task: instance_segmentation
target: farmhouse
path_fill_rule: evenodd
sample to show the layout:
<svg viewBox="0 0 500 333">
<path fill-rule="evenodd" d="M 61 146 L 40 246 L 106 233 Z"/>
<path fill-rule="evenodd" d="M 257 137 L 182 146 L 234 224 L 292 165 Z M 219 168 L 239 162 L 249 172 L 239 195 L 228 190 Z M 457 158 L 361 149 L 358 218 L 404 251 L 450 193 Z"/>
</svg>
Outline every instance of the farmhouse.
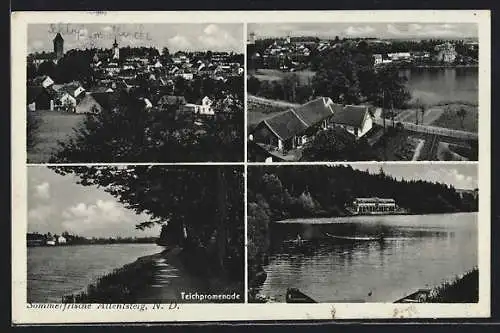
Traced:
<svg viewBox="0 0 500 333">
<path fill-rule="evenodd" d="M 336 125 L 345 129 L 352 134 L 357 138 L 360 138 L 370 131 L 373 125 L 373 120 L 371 115 L 367 106 L 360 106 L 348 105 L 343 108 L 334 114 L 330 121 Z"/>
<path fill-rule="evenodd" d="M 333 103 L 331 98 L 321 97 L 299 107 L 290 109 L 264 120 L 257 125 L 252 134 L 252 138 L 256 143 L 260 143 L 270 147 L 272 149 L 284 152 L 301 146 L 307 142 L 319 129 L 326 129 L 333 115 L 341 106 Z"/>
</svg>

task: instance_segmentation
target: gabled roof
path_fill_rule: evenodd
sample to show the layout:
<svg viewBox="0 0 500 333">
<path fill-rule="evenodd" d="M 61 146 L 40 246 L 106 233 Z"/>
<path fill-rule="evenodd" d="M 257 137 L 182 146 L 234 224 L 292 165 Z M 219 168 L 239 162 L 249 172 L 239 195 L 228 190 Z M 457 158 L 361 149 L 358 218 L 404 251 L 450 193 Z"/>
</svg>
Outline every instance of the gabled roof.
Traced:
<svg viewBox="0 0 500 333">
<path fill-rule="evenodd" d="M 111 110 L 116 106 L 118 102 L 119 94 L 114 93 L 98 92 L 92 92 L 94 93 L 90 93 L 91 95 L 101 107 L 107 110 Z"/>
<path fill-rule="evenodd" d="M 168 95 L 164 95 L 159 99 L 158 104 L 175 105 L 182 104 L 186 104 L 186 100 L 185 100 L 184 96 L 178 96 Z"/>
<path fill-rule="evenodd" d="M 365 118 L 367 113 L 369 114 L 369 109 L 367 106 L 363 106 L 347 105 L 339 112 L 335 112 L 335 113 L 332 119 L 333 123 L 340 124 L 350 126 L 357 128 L 362 128 L 363 122 Z"/>
<path fill-rule="evenodd" d="M 303 131 L 309 127 L 302 121 L 301 121 L 293 111 L 294 110 L 289 109 L 289 110 L 279 113 L 272 117 L 263 120 L 263 123 L 269 127 L 273 133 L 279 137 L 283 140 L 286 140 Z"/>
<path fill-rule="evenodd" d="M 47 78 L 51 78 L 50 77 L 46 75 L 41 75 L 43 76 L 38 76 L 33 79 L 33 83 L 36 85 L 41 85 Z"/>
<path fill-rule="evenodd" d="M 325 97 L 321 97 L 314 100 L 308 102 L 294 109 L 293 110 L 301 120 L 305 122 L 308 126 L 312 126 L 320 122 L 326 118 L 333 115 L 334 111 L 329 107 L 332 103 L 331 99 Z"/>
</svg>

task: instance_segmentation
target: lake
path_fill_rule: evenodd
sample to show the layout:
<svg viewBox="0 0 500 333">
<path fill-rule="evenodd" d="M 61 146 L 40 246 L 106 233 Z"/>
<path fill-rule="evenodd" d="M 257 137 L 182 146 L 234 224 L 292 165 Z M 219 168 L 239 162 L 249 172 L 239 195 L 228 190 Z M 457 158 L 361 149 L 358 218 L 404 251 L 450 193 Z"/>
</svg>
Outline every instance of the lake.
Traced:
<svg viewBox="0 0 500 333">
<path fill-rule="evenodd" d="M 28 247 L 27 252 L 27 301 L 45 303 L 53 302 L 60 303 L 63 295 L 66 295 L 83 290 L 100 276 L 134 261 L 140 257 L 161 252 L 164 249 L 154 244 L 111 244 L 107 245 L 88 245 L 41 247 Z"/>
<path fill-rule="evenodd" d="M 477 213 L 459 213 L 453 214 L 370 216 L 292 220 L 271 224 L 271 252 L 268 264 L 263 267 L 268 277 L 260 289 L 260 293 L 278 302 L 284 302 L 287 288 L 297 288 L 318 302 L 393 302 L 420 288 L 433 287 L 478 265 Z M 380 234 L 384 234 L 384 240 L 364 241 L 351 241 L 335 239 L 330 236 L 376 237 Z M 300 246 L 294 240 L 299 233 L 306 241 Z"/>
<path fill-rule="evenodd" d="M 451 101 L 463 101 L 476 104 L 478 103 L 478 68 L 415 68 L 403 70 L 400 73 L 408 78 L 407 87 L 411 93 L 413 99 L 419 98 L 428 104 L 433 104 Z"/>
</svg>

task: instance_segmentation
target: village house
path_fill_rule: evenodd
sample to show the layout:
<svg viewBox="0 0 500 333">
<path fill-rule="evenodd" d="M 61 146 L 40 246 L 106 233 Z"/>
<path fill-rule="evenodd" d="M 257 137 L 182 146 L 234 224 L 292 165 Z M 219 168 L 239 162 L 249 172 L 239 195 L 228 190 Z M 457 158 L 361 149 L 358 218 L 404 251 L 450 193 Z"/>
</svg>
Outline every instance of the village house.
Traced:
<svg viewBox="0 0 500 333">
<path fill-rule="evenodd" d="M 356 137 L 356 139 L 359 139 L 371 130 L 373 125 L 373 118 L 369 110 L 368 106 L 356 105 L 348 105 L 336 111 L 331 119 L 331 123 L 335 125 L 343 128 Z"/>
<path fill-rule="evenodd" d="M 40 86 L 46 89 L 52 86 L 54 83 L 53 79 L 49 76 L 45 75 L 43 76 L 39 76 L 34 78 L 32 84 L 35 86 Z"/>
<path fill-rule="evenodd" d="M 212 107 L 212 100 L 207 96 L 205 96 L 202 100 L 202 101 L 201 105 L 197 104 L 187 103 L 182 106 L 184 112 L 191 112 L 196 115 L 207 116 L 212 116 L 216 113 Z"/>
<path fill-rule="evenodd" d="M 119 98 L 119 94 L 115 92 L 114 93 L 104 92 L 93 92 L 87 93 L 85 95 L 75 109 L 75 113 L 99 113 L 105 110 L 112 111 L 116 106 Z"/>
<path fill-rule="evenodd" d="M 264 145 L 268 147 L 272 150 L 277 150 L 285 153 L 290 150 L 300 147 L 308 141 L 319 130 L 327 128 L 331 118 L 341 106 L 333 103 L 330 98 L 321 97 L 299 107 L 286 110 L 262 121 L 258 124 L 251 134 L 251 138 L 255 143 Z"/>
<path fill-rule="evenodd" d="M 67 239 L 63 236 L 62 235 L 58 237 L 57 238 L 57 243 L 60 244 L 65 244 L 67 243 Z"/>
</svg>

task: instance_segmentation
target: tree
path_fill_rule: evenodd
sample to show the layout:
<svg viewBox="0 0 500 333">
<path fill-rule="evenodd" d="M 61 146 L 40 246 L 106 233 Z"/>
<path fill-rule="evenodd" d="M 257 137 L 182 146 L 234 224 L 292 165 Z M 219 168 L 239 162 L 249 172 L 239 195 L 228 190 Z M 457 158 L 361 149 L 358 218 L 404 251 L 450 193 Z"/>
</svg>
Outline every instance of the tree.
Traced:
<svg viewBox="0 0 500 333">
<path fill-rule="evenodd" d="M 421 121 L 423 125 L 424 119 L 424 114 L 426 110 L 427 106 L 419 97 L 414 103 L 415 110 L 416 114 L 416 124 L 418 124 L 418 112 L 420 112 L 421 116 Z"/>
<path fill-rule="evenodd" d="M 144 229 L 157 224 L 167 224 L 162 228 L 161 239 L 173 239 L 175 244 L 182 246 L 187 258 L 200 264 L 202 259 L 192 255 L 206 249 L 215 236 L 217 247 L 215 254 L 219 267 L 210 266 L 212 272 L 224 272 L 243 260 L 243 211 L 243 168 L 229 166 L 129 166 L 125 167 L 95 166 L 91 167 L 51 167 L 59 174 L 73 174 L 79 178 L 79 183 L 84 186 L 99 186 L 115 197 L 128 208 L 133 210 L 138 214 L 144 213 L 150 216 L 148 220 L 140 222 L 136 225 L 136 229 Z M 187 242 L 180 242 L 184 226 L 187 231 Z M 243 265 L 241 271 L 235 273 L 243 275 Z"/>
<path fill-rule="evenodd" d="M 366 152 L 363 143 L 356 141 L 355 137 L 344 129 L 339 127 L 334 127 L 334 128 L 319 132 L 314 138 L 314 139 L 306 144 L 303 151 L 301 160 L 306 161 L 337 161 L 362 160 L 368 158 L 368 156 L 363 156 Z"/>
<path fill-rule="evenodd" d="M 360 101 L 361 93 L 355 64 L 353 61 L 352 55 L 346 48 L 336 48 L 329 52 L 319 65 L 319 68 L 312 80 L 312 85 L 316 96 L 327 96 L 337 103 L 348 104 L 358 104 Z"/>
<path fill-rule="evenodd" d="M 463 106 L 461 106 L 457 111 L 457 115 L 460 119 L 461 127 L 464 128 L 464 120 L 467 114 L 467 109 Z"/>
</svg>

